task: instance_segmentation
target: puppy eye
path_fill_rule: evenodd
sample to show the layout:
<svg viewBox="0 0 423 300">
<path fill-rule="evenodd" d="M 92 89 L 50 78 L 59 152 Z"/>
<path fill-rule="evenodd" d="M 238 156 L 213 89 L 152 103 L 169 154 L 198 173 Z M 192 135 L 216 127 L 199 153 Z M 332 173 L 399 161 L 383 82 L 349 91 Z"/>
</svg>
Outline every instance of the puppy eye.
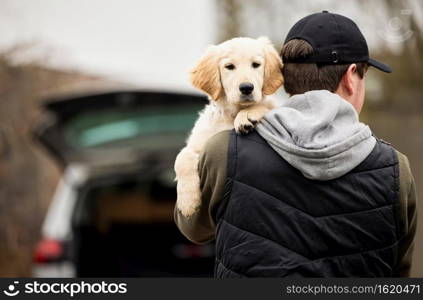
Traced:
<svg viewBox="0 0 423 300">
<path fill-rule="evenodd" d="M 261 64 L 259 63 L 253 62 L 252 65 L 253 68 L 257 68 L 261 66 Z"/>
<path fill-rule="evenodd" d="M 229 70 L 234 70 L 235 68 L 236 67 L 232 64 L 229 64 L 225 65 L 225 68 Z"/>
</svg>

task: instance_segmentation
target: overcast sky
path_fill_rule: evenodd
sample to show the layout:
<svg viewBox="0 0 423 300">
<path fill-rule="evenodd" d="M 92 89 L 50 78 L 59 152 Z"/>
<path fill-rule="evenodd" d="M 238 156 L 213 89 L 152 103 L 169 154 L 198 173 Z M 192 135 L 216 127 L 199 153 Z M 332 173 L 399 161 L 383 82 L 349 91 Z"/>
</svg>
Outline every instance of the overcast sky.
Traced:
<svg viewBox="0 0 423 300">
<path fill-rule="evenodd" d="M 142 87 L 163 86 L 168 88 L 185 89 L 190 88 L 187 75 L 190 67 L 195 63 L 195 59 L 201 55 L 207 45 L 213 42 L 214 36 L 213 26 L 214 16 L 213 0 L 187 0 L 179 1 L 157 0 L 151 1 L 129 0 L 112 1 L 98 0 L 44 0 L 40 1 L 28 0 L 0 0 L 0 50 L 23 42 L 33 44 L 29 57 L 35 57 L 52 66 L 86 71 L 97 74 L 104 74 L 118 80 L 131 82 Z"/>
</svg>

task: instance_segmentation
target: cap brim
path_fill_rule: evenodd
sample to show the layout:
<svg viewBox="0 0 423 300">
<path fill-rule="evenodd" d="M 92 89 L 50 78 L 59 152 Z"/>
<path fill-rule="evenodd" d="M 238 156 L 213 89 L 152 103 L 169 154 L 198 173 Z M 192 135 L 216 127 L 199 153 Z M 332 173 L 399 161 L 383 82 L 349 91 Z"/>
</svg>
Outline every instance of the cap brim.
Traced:
<svg viewBox="0 0 423 300">
<path fill-rule="evenodd" d="M 385 64 L 375 60 L 371 58 L 369 58 L 368 63 L 369 65 L 374 67 L 382 71 L 387 73 L 391 73 L 392 72 L 392 68 Z"/>
</svg>

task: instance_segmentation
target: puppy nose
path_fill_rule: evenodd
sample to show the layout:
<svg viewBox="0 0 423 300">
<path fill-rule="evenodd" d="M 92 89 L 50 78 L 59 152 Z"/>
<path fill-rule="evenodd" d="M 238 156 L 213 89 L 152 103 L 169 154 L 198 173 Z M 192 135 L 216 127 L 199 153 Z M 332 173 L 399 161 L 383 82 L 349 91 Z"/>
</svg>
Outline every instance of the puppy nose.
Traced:
<svg viewBox="0 0 423 300">
<path fill-rule="evenodd" d="M 239 87 L 239 91 L 240 90 L 242 94 L 247 95 L 251 94 L 251 93 L 254 89 L 254 85 L 252 83 L 248 83 L 248 82 L 246 83 L 241 83 Z"/>
</svg>

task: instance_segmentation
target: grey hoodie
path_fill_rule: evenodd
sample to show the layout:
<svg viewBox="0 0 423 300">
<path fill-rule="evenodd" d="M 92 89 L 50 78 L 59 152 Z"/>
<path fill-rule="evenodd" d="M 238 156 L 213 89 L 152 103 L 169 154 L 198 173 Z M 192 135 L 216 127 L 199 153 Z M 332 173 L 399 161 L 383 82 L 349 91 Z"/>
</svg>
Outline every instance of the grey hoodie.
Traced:
<svg viewBox="0 0 423 300">
<path fill-rule="evenodd" d="M 352 105 L 338 95 L 325 90 L 316 90 L 293 96 L 282 107 L 275 109 L 268 113 L 257 127 L 257 131 L 279 155 L 294 167 L 301 171 L 305 177 L 316 180 L 328 180 L 337 178 L 349 172 L 363 161 L 373 149 L 376 142 L 369 127 L 359 121 L 357 112 Z"/>
</svg>

